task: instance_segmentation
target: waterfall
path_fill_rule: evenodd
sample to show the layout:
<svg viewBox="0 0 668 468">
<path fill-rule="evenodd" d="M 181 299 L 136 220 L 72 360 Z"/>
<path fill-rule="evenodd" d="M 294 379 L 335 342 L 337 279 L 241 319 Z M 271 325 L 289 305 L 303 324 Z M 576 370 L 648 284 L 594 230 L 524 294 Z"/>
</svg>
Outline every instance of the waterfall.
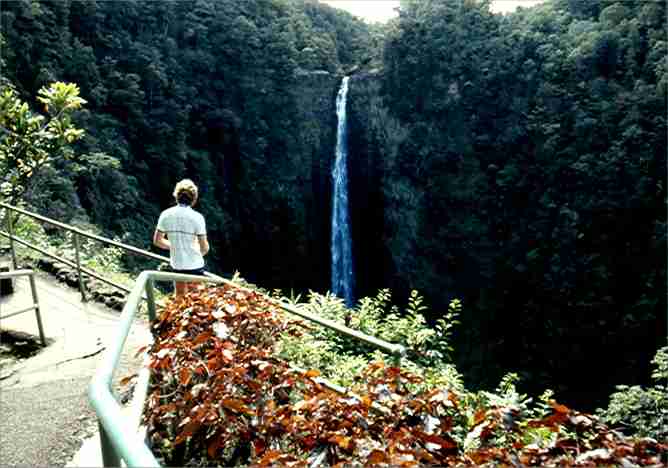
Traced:
<svg viewBox="0 0 668 468">
<path fill-rule="evenodd" d="M 347 148 L 346 103 L 349 77 L 344 77 L 336 98 L 337 130 L 336 155 L 335 162 L 332 173 L 333 183 L 332 223 L 331 242 L 331 252 L 332 266 L 331 270 L 332 292 L 345 300 L 347 306 L 352 307 L 354 299 L 353 294 L 353 265 L 348 202 Z"/>
</svg>

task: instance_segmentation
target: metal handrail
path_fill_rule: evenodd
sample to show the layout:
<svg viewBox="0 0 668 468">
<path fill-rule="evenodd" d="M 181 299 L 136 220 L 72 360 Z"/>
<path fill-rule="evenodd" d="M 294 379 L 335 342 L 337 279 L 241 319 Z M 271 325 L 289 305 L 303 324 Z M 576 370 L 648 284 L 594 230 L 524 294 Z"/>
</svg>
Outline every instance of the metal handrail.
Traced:
<svg viewBox="0 0 668 468">
<path fill-rule="evenodd" d="M 217 284 L 226 284 L 238 289 L 255 292 L 223 278 L 209 278 L 198 276 L 155 271 L 144 271 L 138 277 L 119 318 L 120 327 L 115 338 L 106 352 L 88 390 L 89 400 L 98 415 L 102 455 L 104 466 L 120 466 L 121 458 L 129 466 L 160 466 L 151 451 L 142 440 L 128 434 L 128 421 L 120 414 L 120 406 L 113 395 L 112 388 L 112 379 L 120 358 L 123 347 L 139 305 L 143 292 L 146 291 L 149 321 L 156 319 L 156 307 L 153 290 L 155 281 L 207 282 Z M 269 300 L 279 305 L 283 310 L 374 346 L 393 355 L 398 361 L 405 353 L 405 349 L 402 345 L 392 344 L 315 315 L 307 314 L 290 305 L 263 295 Z M 144 383 L 139 389 L 142 399 L 145 399 L 148 384 Z"/>
<path fill-rule="evenodd" d="M 9 318 L 10 317 L 34 310 L 35 311 L 40 339 L 43 346 L 46 346 L 46 342 L 41 319 L 40 309 L 36 286 L 35 279 L 35 274 L 33 270 L 16 270 L 9 272 L 0 273 L 0 279 L 21 277 L 22 276 L 28 276 L 29 278 L 33 302 L 32 306 L 19 310 L 0 317 L 0 320 Z"/>
<path fill-rule="evenodd" d="M 30 212 L 6 203 L 0 203 L 0 207 L 13 211 L 50 224 L 54 226 L 77 234 L 99 242 L 123 249 L 123 250 L 134 253 L 134 254 L 161 261 L 169 261 L 168 257 L 163 256 L 107 238 L 105 237 L 90 233 L 69 225 L 38 214 Z"/>
<path fill-rule="evenodd" d="M 45 256 L 52 258 L 64 264 L 73 268 L 77 268 L 78 272 L 80 271 L 98 280 L 123 291 L 129 293 L 131 289 L 115 282 L 100 275 L 94 271 L 81 266 L 77 266 L 77 263 L 66 259 L 58 255 L 41 248 L 33 245 L 26 241 L 15 236 L 13 236 L 13 241 L 38 252 Z M 0 234 L 6 237 L 10 237 L 7 232 L 0 230 Z M 81 283 L 79 286 L 81 291 L 82 286 Z"/>
<path fill-rule="evenodd" d="M 83 273 L 128 294 L 131 289 L 101 275 L 90 269 L 81 266 L 79 236 L 91 239 L 107 245 L 119 248 L 126 252 L 167 263 L 170 259 L 164 256 L 98 235 L 90 233 L 72 226 L 42 215 L 28 211 L 6 203 L 0 203 L 0 207 L 32 218 L 73 233 L 73 241 L 75 252 L 75 261 L 69 260 L 32 244 L 14 235 L 14 229 L 11 215 L 7 216 L 7 231 L 0 230 L 0 235 L 9 239 L 12 258 L 13 268 L 17 269 L 16 253 L 14 244 L 15 242 L 38 252 L 45 256 L 52 258 L 66 265 L 76 269 L 79 287 L 83 302 L 87 301 L 85 284 L 83 280 Z M 209 272 L 204 272 L 205 276 L 213 278 L 221 278 Z"/>
</svg>

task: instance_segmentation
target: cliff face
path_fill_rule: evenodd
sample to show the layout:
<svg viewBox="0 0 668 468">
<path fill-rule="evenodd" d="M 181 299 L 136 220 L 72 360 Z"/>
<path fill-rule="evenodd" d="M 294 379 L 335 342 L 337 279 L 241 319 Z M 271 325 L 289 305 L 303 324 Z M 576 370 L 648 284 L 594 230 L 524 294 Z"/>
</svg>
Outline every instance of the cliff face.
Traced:
<svg viewBox="0 0 668 468">
<path fill-rule="evenodd" d="M 385 249 L 382 182 L 382 165 L 381 149 L 372 121 L 373 110 L 377 103 L 380 85 L 380 76 L 372 71 L 351 76 L 348 98 L 348 127 L 350 191 L 350 205 L 351 227 L 353 241 L 353 255 L 355 263 L 356 297 L 374 294 L 379 288 L 388 287 L 392 278 L 389 252 Z"/>
<path fill-rule="evenodd" d="M 247 97 L 250 104 L 232 109 L 219 110 L 204 115 L 202 125 L 211 135 L 200 158 L 208 164 L 192 171 L 200 177 L 206 176 L 209 187 L 215 187 L 202 202 L 202 211 L 206 218 L 211 244 L 217 249 L 208 258 L 210 269 L 230 276 L 236 269 L 248 280 L 266 288 L 302 291 L 310 289 L 324 291 L 329 288 L 329 245 L 331 190 L 330 173 L 336 138 L 336 119 L 334 103 L 341 78 L 325 71 L 299 71 L 290 84 L 279 91 L 256 100 Z M 267 110 L 260 107 L 272 100 L 281 100 L 283 107 Z"/>
<path fill-rule="evenodd" d="M 283 107 L 263 114 L 260 119 L 252 119 L 242 116 L 244 121 L 240 127 L 238 157 L 239 170 L 234 172 L 230 201 L 222 205 L 223 210 L 231 210 L 235 205 L 239 207 L 231 216 L 238 227 L 236 232 L 226 233 L 229 239 L 220 256 L 223 270 L 228 265 L 239 269 L 241 275 L 250 281 L 267 288 L 300 291 L 311 289 L 324 292 L 329 286 L 329 225 L 331 197 L 330 168 L 333 160 L 336 134 L 336 119 L 334 104 L 340 78 L 325 71 L 300 71 L 281 95 L 260 99 L 261 104 L 272 98 L 282 100 Z"/>
<path fill-rule="evenodd" d="M 294 129 L 294 147 L 289 150 L 292 154 L 290 158 L 297 154 L 300 156 L 294 167 L 296 174 L 293 196 L 300 198 L 299 203 L 302 207 L 304 215 L 302 220 L 296 220 L 293 226 L 297 231 L 293 233 L 296 249 L 287 249 L 293 251 L 294 258 L 285 258 L 281 266 L 285 273 L 297 275 L 295 286 L 323 291 L 329 289 L 330 267 L 330 256 L 329 247 L 330 241 L 331 195 L 332 187 L 330 174 L 334 156 L 336 140 L 336 124 L 335 99 L 341 80 L 340 76 L 324 71 L 300 71 L 297 77 L 297 84 L 293 94 L 298 114 L 294 121 L 299 122 L 298 127 Z"/>
</svg>

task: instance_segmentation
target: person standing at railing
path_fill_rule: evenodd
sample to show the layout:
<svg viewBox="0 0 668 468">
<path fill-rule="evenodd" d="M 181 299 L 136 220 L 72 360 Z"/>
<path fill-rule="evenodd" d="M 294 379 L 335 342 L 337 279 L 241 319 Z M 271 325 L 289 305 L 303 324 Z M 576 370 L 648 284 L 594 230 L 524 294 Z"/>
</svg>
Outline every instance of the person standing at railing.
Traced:
<svg viewBox="0 0 668 468">
<path fill-rule="evenodd" d="M 205 262 L 203 257 L 208 253 L 209 248 L 204 217 L 193 208 L 198 199 L 198 187 L 189 179 L 184 179 L 176 184 L 173 194 L 177 205 L 161 212 L 153 238 L 153 244 L 159 248 L 170 251 L 170 266 L 174 272 L 195 275 L 203 275 Z M 195 284 L 184 282 L 175 282 L 175 292 L 177 297 L 185 294 Z"/>
</svg>

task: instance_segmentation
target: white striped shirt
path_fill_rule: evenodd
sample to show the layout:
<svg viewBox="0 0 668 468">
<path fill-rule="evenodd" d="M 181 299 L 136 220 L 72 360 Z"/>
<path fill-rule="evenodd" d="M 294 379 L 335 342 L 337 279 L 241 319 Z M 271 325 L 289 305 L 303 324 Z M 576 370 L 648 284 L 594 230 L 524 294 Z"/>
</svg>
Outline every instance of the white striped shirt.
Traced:
<svg viewBox="0 0 668 468">
<path fill-rule="evenodd" d="M 204 267 L 204 261 L 197 236 L 206 235 L 206 230 L 204 217 L 199 213 L 190 207 L 183 205 L 177 205 L 162 212 L 159 218 L 157 226 L 157 230 L 166 234 L 170 244 L 170 264 L 172 268 L 180 270 L 192 270 Z"/>
</svg>

